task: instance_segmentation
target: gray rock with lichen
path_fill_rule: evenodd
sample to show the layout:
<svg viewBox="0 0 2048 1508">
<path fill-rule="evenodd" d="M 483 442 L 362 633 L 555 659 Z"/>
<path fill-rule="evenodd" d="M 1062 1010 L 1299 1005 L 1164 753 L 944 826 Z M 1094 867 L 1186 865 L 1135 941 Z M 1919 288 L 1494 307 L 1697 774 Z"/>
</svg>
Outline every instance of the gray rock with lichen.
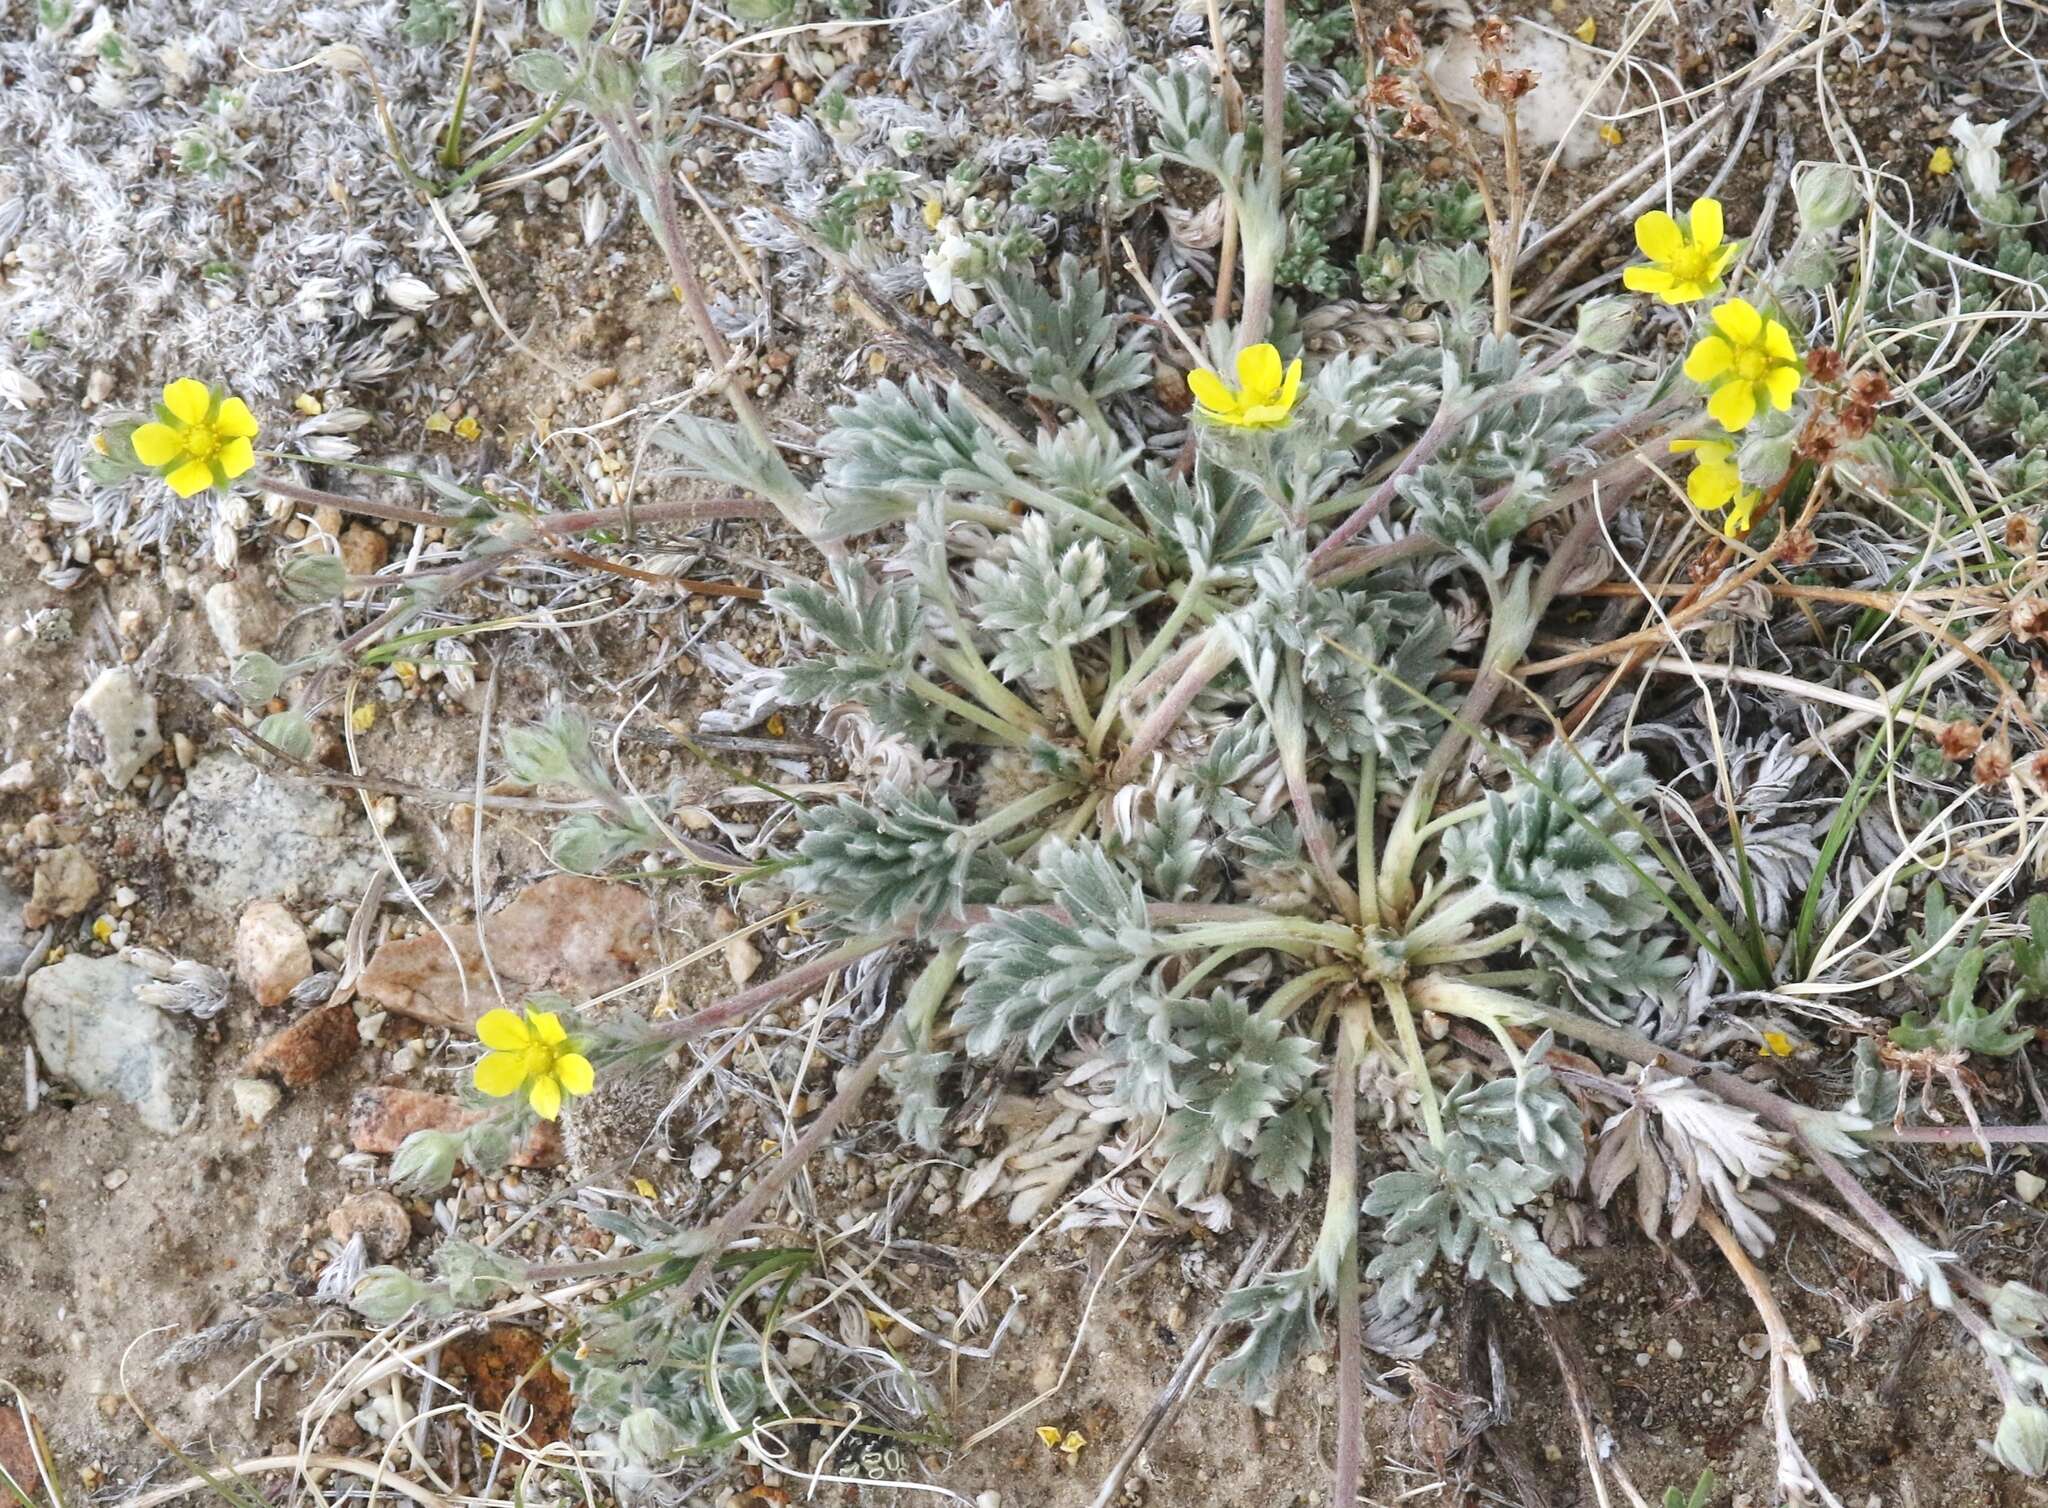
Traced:
<svg viewBox="0 0 2048 1508">
<path fill-rule="evenodd" d="M 201 905 L 224 917 L 237 917 L 251 901 L 278 899 L 307 901 L 356 900 L 383 864 L 375 843 L 346 804 L 319 791 L 271 778 L 235 756 L 219 754 L 200 760 L 189 773 L 186 787 L 164 814 L 164 841 L 182 880 Z"/>
<path fill-rule="evenodd" d="M 192 1037 L 171 1018 L 137 998 L 136 991 L 150 976 L 120 959 L 73 954 L 31 976 L 24 998 L 24 1011 L 40 1064 L 48 1074 L 72 1085 L 88 1097 L 119 1100 L 133 1106 L 144 1126 L 167 1136 L 181 1131 L 197 1104 L 196 1047 Z"/>
</svg>

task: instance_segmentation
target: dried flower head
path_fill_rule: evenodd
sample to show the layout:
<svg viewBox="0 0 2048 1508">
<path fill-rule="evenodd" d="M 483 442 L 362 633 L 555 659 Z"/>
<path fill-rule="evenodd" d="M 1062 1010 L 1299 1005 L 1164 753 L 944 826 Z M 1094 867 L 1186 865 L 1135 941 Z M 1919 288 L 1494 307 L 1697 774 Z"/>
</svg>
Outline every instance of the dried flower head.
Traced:
<svg viewBox="0 0 2048 1508">
<path fill-rule="evenodd" d="M 1400 69 L 1414 69 L 1421 65 L 1423 54 L 1421 43 L 1410 13 L 1403 11 L 1383 35 L 1379 45 L 1381 59 L 1390 67 Z"/>
<path fill-rule="evenodd" d="M 1985 740 L 1977 752 L 1972 764 L 1972 778 L 1980 787 L 2001 784 L 2011 775 L 2013 767 L 2013 751 L 2008 737 L 2001 731 L 1992 738 Z"/>
<path fill-rule="evenodd" d="M 1806 373 L 1820 384 L 1831 386 L 1841 382 L 1845 366 L 1839 351 L 1832 347 L 1816 347 L 1808 352 L 1806 358 Z"/>
<path fill-rule="evenodd" d="M 1509 33 L 1506 24 L 1497 16 L 1489 15 L 1476 22 L 1473 29 L 1473 34 L 1480 49 L 1490 56 L 1497 57 L 1504 51 L 1509 40 Z"/>
<path fill-rule="evenodd" d="M 2008 550 L 2021 555 L 2030 555 L 2036 552 L 2039 538 L 2038 528 L 2030 517 L 2016 513 L 2008 516 L 2003 528 L 2003 541 Z"/>
<path fill-rule="evenodd" d="M 1944 725 L 1936 736 L 1937 746 L 1945 759 L 1958 763 L 1974 756 L 1983 742 L 1981 729 L 1975 722 L 1965 719 L 1957 719 Z"/>
<path fill-rule="evenodd" d="M 1490 62 L 1475 75 L 1474 80 L 1481 97 L 1505 110 L 1511 110 L 1514 105 L 1536 87 L 1539 76 L 1531 69 L 1505 69 L 1497 62 Z"/>
<path fill-rule="evenodd" d="M 2021 597 L 2013 601 L 2010 608 L 2010 621 L 2013 636 L 2022 643 L 2048 642 L 2048 603 L 2036 597 Z"/>
</svg>

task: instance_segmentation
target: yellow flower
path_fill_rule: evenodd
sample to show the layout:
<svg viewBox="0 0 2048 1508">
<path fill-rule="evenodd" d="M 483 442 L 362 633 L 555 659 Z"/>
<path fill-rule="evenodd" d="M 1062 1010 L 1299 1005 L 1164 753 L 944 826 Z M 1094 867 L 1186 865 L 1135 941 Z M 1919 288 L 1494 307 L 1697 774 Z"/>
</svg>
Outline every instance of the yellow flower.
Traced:
<svg viewBox="0 0 2048 1508">
<path fill-rule="evenodd" d="M 1737 539 L 1746 535 L 1753 525 L 1757 509 L 1762 499 L 1762 494 L 1758 489 L 1746 488 L 1735 499 L 1729 510 L 1723 526 L 1724 536 L 1730 539 Z"/>
<path fill-rule="evenodd" d="M 1955 162 L 1953 154 L 1948 146 L 1944 144 L 1937 147 L 1931 155 L 1927 169 L 1930 176 L 1945 177 L 1954 172 Z"/>
<path fill-rule="evenodd" d="M 522 1017 L 512 1010 L 500 1008 L 487 1012 L 477 1022 L 477 1036 L 489 1050 L 474 1068 L 474 1083 L 485 1095 L 504 1098 L 526 1088 L 531 1109 L 543 1120 L 556 1120 L 565 1094 L 581 1096 L 590 1093 L 594 1083 L 594 1068 L 587 1058 L 576 1052 L 555 1012 L 527 1010 Z"/>
<path fill-rule="evenodd" d="M 1748 301 L 1738 298 L 1721 302 L 1710 314 L 1718 333 L 1706 335 L 1695 346 L 1684 364 L 1685 375 L 1709 389 L 1708 413 L 1731 433 L 1747 427 L 1765 401 L 1781 412 L 1789 409 L 1802 380 L 1798 356 L 1785 325 L 1761 315 Z"/>
<path fill-rule="evenodd" d="M 1693 455 L 1696 463 L 1687 481 L 1687 499 L 1703 512 L 1716 512 L 1726 507 L 1731 510 L 1724 524 L 1724 534 L 1731 538 L 1747 532 L 1761 498 L 1760 490 L 1744 487 L 1734 457 L 1735 447 L 1731 442 L 1705 439 L 1680 439 L 1669 442 L 1672 453 Z"/>
<path fill-rule="evenodd" d="M 1298 396 L 1302 372 L 1300 357 L 1283 367 L 1278 350 L 1267 342 L 1241 350 L 1236 359 L 1238 390 L 1232 390 L 1216 373 L 1203 368 L 1190 373 L 1187 384 L 1201 406 L 1202 416 L 1221 425 L 1248 428 L 1273 428 L 1285 424 Z"/>
<path fill-rule="evenodd" d="M 1791 1057 L 1796 1050 L 1796 1043 L 1785 1033 L 1767 1028 L 1763 1033 L 1763 1051 L 1766 1056 Z"/>
<path fill-rule="evenodd" d="M 1719 289 L 1721 274 L 1740 246 L 1724 240 L 1723 210 L 1718 200 L 1703 197 L 1694 201 L 1685 230 L 1665 211 L 1651 211 L 1638 218 L 1634 228 L 1638 246 L 1652 264 L 1624 269 L 1624 285 L 1632 291 L 1654 294 L 1673 306 L 1698 300 Z"/>
<path fill-rule="evenodd" d="M 143 424 L 134 431 L 130 440 L 138 460 L 157 471 L 180 498 L 189 498 L 213 486 L 225 487 L 229 481 L 249 471 L 255 463 L 252 442 L 261 428 L 242 399 L 217 393 L 204 383 L 189 377 L 173 381 L 164 388 L 156 422 Z"/>
</svg>

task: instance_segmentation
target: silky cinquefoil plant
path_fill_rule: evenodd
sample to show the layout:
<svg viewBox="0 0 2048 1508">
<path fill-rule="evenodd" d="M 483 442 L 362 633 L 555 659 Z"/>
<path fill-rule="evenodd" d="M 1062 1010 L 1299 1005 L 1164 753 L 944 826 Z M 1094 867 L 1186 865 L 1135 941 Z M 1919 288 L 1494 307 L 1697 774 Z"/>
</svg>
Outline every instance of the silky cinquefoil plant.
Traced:
<svg viewBox="0 0 2048 1508">
<path fill-rule="evenodd" d="M 1628 296 L 1586 301 L 1569 332 L 1532 332 L 1512 306 L 1524 204 L 1511 125 L 1502 185 L 1432 95 L 1412 29 L 1388 37 L 1374 102 L 1468 160 L 1484 216 L 1379 263 L 1421 305 L 1413 338 L 1386 354 L 1313 350 L 1300 334 L 1315 312 L 1275 301 L 1295 224 L 1337 225 L 1298 197 L 1339 153 L 1291 157 L 1282 138 L 1285 73 L 1271 57 L 1259 127 L 1238 122 L 1206 72 L 1135 70 L 1128 85 L 1150 121 L 1139 159 L 1068 149 L 1035 182 L 1048 203 L 1070 190 L 1116 221 L 1159 192 L 1166 164 L 1218 196 L 1242 266 L 1242 298 L 1197 330 L 1141 276 L 1120 290 L 1095 259 L 977 266 L 970 345 L 997 383 L 960 361 L 860 392 L 829 413 L 813 474 L 798 476 L 740 384 L 680 232 L 674 116 L 702 78 L 680 54 L 628 50 L 577 0 L 550 0 L 542 17 L 563 47 L 521 60 L 520 77 L 597 125 L 612 178 L 632 192 L 734 416 L 667 418 L 652 437 L 681 477 L 712 481 L 731 498 L 561 513 L 481 487 L 442 486 L 447 508 L 412 511 L 261 479 L 287 496 L 444 528 L 464 559 L 317 662 L 244 661 L 236 683 L 261 701 L 297 682 L 306 708 L 428 600 L 571 536 L 640 523 L 778 518 L 817 552 L 766 598 L 796 650 L 775 691 L 894 756 L 862 796 L 797 806 L 774 854 L 744 859 L 679 831 L 670 794 L 621 787 L 573 711 L 501 739 L 507 775 L 580 798 L 552 839 L 556 863 L 583 872 L 674 870 L 762 888 L 801 912 L 816 955 L 689 1017 L 591 1019 L 545 998 L 484 1017 L 473 1084 L 482 1118 L 407 1141 L 393 1171 L 411 1189 L 439 1187 L 459 1159 L 489 1167 L 604 1081 L 893 951 L 908 982 L 797 1141 L 705 1228 L 602 1211 L 621 1253 L 557 1268 L 450 1241 L 431 1280 L 383 1267 L 363 1275 L 353 1301 L 375 1321 L 439 1320 L 549 1280 L 618 1279 L 566 1363 L 582 1426 L 629 1483 L 740 1444 L 783 1397 L 763 1332 L 726 1335 L 746 1294 L 799 1277 L 814 1254 L 735 1245 L 879 1082 L 893 1092 L 902 1136 L 939 1155 L 976 1075 L 1057 1071 L 1089 1086 L 1172 1201 L 1193 1206 L 1241 1188 L 1321 1206 L 1306 1248 L 1225 1300 L 1233 1342 L 1210 1378 L 1270 1401 L 1332 1320 L 1339 1348 L 1336 1501 L 1357 1496 L 1364 1335 L 1414 1334 L 1442 1287 L 1479 1283 L 1532 1308 L 1568 1302 L 1584 1280 L 1559 1234 L 1568 1200 L 1630 1201 L 1651 1237 L 1704 1229 L 1753 1297 L 1770 1338 L 1782 1495 L 1826 1494 L 1788 1428 L 1788 1399 L 1811 1385 L 1752 1261 L 1772 1241 L 1798 1157 L 1826 1182 L 1865 1242 L 1979 1343 L 2005 1408 L 1994 1449 L 2021 1471 L 2048 1467 L 2048 1370 L 2034 1349 L 2048 1300 L 2017 1283 L 1995 1287 L 1916 1238 L 1863 1188 L 1854 1165 L 1920 1073 L 1967 1094 L 1967 1061 L 2013 1050 L 2012 1011 L 1976 998 L 1990 961 L 1967 939 L 1929 1005 L 1867 1042 L 1847 1104 L 1807 1108 L 1652 1036 L 1693 976 L 1767 992 L 1785 963 L 1754 917 L 1731 918 L 1667 841 L 1648 761 L 1613 738 L 1568 736 L 1522 674 L 1541 626 L 1593 571 L 1621 507 L 1676 453 L 1706 580 L 1739 556 L 1788 557 L 1846 467 L 1882 468 L 1883 381 L 1804 341 L 1799 315 L 1744 275 L 1742 236 L 1713 199 L 1642 217 Z M 176 485 L 230 489 L 245 468 L 225 428 L 117 456 Z M 1504 63 L 1505 29 L 1484 22 L 1478 87 L 1508 117 L 1534 80 Z M 1684 321 L 1684 355 L 1625 359 L 1644 311 Z M 1820 276 L 1844 217 L 1831 203 L 1801 222 Z M 311 746 L 304 713 L 257 735 L 289 757 Z M 308 596 L 347 591 L 338 563 L 298 568 Z M 2039 978 L 2039 959 L 2018 953 L 1991 972 Z M 1740 842 L 1724 866 L 1752 890 Z M 211 424 L 196 398 L 172 417 Z"/>
</svg>

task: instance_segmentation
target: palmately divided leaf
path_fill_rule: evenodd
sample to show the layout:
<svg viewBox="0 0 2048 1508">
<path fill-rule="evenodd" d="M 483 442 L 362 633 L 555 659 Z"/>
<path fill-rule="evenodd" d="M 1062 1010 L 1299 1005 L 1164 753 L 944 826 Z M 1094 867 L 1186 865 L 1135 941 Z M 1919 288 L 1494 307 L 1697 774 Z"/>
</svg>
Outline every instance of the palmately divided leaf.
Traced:
<svg viewBox="0 0 2048 1508">
<path fill-rule="evenodd" d="M 864 804 L 843 796 L 836 804 L 811 807 L 799 815 L 798 863 L 786 873 L 792 891 L 815 902 L 842 929 L 874 932 L 910 922 L 923 934 L 947 916 L 959 916 L 967 903 L 989 899 L 999 892 L 1006 866 L 997 852 L 971 841 L 947 796 L 924 788 L 903 791 L 882 786 Z"/>
<path fill-rule="evenodd" d="M 1033 872 L 1034 887 L 1049 905 L 1031 910 L 1000 909 L 970 930 L 962 969 L 968 981 L 953 1020 L 966 1030 L 968 1050 L 983 1057 L 999 1052 L 1021 1035 L 1032 1060 L 1039 1061 L 1075 1022 L 1104 1011 L 1137 986 L 1157 951 L 1139 884 L 1115 864 L 1098 844 L 1047 839 Z"/>
<path fill-rule="evenodd" d="M 942 393 L 919 377 L 901 387 L 887 380 L 860 394 L 852 404 L 830 409 L 834 427 L 825 436 L 825 486 L 833 501 L 828 523 L 837 533 L 863 532 L 908 515 L 921 499 L 937 492 L 1008 492 L 1017 485 L 1000 440 L 970 410 L 955 387 Z"/>
<path fill-rule="evenodd" d="M 1647 795 L 1650 783 L 1639 755 L 1627 755 L 1596 775 L 1572 752 L 1554 743 L 1537 758 L 1528 778 L 1518 776 L 1507 792 L 1488 794 L 1486 817 L 1448 834 L 1443 847 L 1451 875 L 1479 877 L 1528 931 L 1527 951 L 1565 972 L 1598 1003 L 1639 995 L 1668 998 L 1684 974 L 1684 960 L 1668 955 L 1669 939 L 1645 935 L 1665 914 L 1653 888 L 1663 873 L 1626 809 Z"/>
<path fill-rule="evenodd" d="M 931 738 L 943 725 L 936 708 L 910 688 L 923 635 L 919 594 L 913 585 L 880 583 L 855 565 L 835 567 L 835 591 L 808 585 L 779 588 L 766 594 L 769 603 L 817 636 L 832 653 L 793 663 L 783 673 L 783 693 L 797 705 L 826 705 L 855 702 L 865 705 L 884 728 L 918 738 Z"/>
<path fill-rule="evenodd" d="M 1100 275 L 1071 254 L 1063 255 L 1057 268 L 1058 293 L 1048 292 L 1028 270 L 995 274 L 984 280 L 981 288 L 996 312 L 993 321 L 978 327 L 973 338 L 985 353 L 1020 380 L 1034 397 L 1079 410 L 1116 394 L 1145 386 L 1150 379 L 1150 353 L 1121 336 L 1122 321 L 1107 312 L 1107 301 Z"/>
<path fill-rule="evenodd" d="M 1312 1269 L 1304 1268 L 1275 1275 L 1272 1279 L 1233 1291 L 1223 1300 L 1222 1315 L 1226 1323 L 1246 1323 L 1247 1332 L 1238 1349 L 1213 1368 L 1207 1383 L 1212 1387 L 1235 1386 L 1254 1406 L 1267 1406 L 1276 1398 L 1281 1371 L 1304 1347 L 1321 1348 L 1322 1336 L 1314 1311 L 1320 1291 Z"/>
<path fill-rule="evenodd" d="M 1085 645 L 1128 617 L 1145 599 L 1136 565 L 1108 542 L 1056 524 L 1043 513 L 1033 513 L 1003 541 L 995 558 L 978 561 L 966 585 L 976 621 L 992 633 L 997 647 L 989 662 L 994 671 L 1044 690 L 1056 683 L 1056 654 Z"/>
</svg>

